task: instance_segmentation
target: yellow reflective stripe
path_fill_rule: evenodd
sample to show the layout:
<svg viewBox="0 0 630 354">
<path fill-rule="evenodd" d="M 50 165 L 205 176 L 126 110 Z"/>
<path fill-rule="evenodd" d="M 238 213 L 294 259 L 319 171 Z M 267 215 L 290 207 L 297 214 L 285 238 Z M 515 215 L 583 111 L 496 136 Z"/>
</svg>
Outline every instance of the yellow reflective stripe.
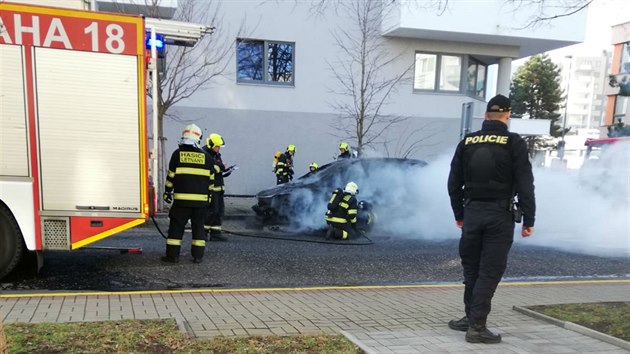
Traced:
<svg viewBox="0 0 630 354">
<path fill-rule="evenodd" d="M 166 187 L 171 188 L 173 187 L 173 183 L 169 181 L 166 181 L 165 184 Z"/>
<path fill-rule="evenodd" d="M 335 193 L 333 193 L 330 198 L 329 203 L 332 203 L 334 200 L 337 194 Z"/>
<path fill-rule="evenodd" d="M 211 186 L 210 189 L 212 191 L 219 192 L 224 190 L 223 188 L 225 187 L 221 186 Z"/>
<path fill-rule="evenodd" d="M 207 225 L 204 225 L 204 230 L 210 230 L 211 227 Z"/>
<path fill-rule="evenodd" d="M 349 205 L 347 203 L 343 202 L 342 202 L 338 204 L 340 205 L 339 206 L 343 208 L 344 209 L 348 209 Z"/>
<path fill-rule="evenodd" d="M 222 226 L 218 225 L 220 226 L 210 226 L 209 228 L 212 230 L 216 230 L 220 231 L 222 230 Z"/>
<path fill-rule="evenodd" d="M 287 165 L 283 162 L 277 162 L 277 166 L 284 166 Z"/>
<path fill-rule="evenodd" d="M 351 195 L 348 195 L 344 196 L 343 200 L 347 202 L 351 199 Z"/>
<path fill-rule="evenodd" d="M 356 223 L 357 222 L 357 218 L 356 217 L 350 220 L 351 223 Z"/>
<path fill-rule="evenodd" d="M 204 240 L 199 240 L 193 239 L 191 242 L 192 246 L 194 246 L 205 247 L 206 243 L 206 241 Z"/>
<path fill-rule="evenodd" d="M 183 167 L 178 167 L 176 170 L 176 174 L 201 175 L 199 176 L 210 176 L 210 171 L 206 169 L 195 168 Z"/>
<path fill-rule="evenodd" d="M 168 170 L 168 177 L 172 177 L 171 178 L 175 177 L 175 172 L 174 172 L 170 170 Z"/>
<path fill-rule="evenodd" d="M 345 239 L 343 240 L 347 239 L 348 235 L 348 232 L 344 230 L 342 230 L 342 239 Z"/>
<path fill-rule="evenodd" d="M 351 209 L 349 210 L 348 211 L 348 215 L 355 215 L 357 214 L 357 210 L 355 209 Z"/>
<path fill-rule="evenodd" d="M 221 171 L 220 167 L 218 165 L 214 165 L 214 168 L 217 173 L 220 173 Z"/>
<path fill-rule="evenodd" d="M 326 217 L 326 220 L 335 223 L 347 223 L 347 220 L 343 218 L 335 217 Z"/>
<path fill-rule="evenodd" d="M 177 239 L 168 238 L 166 242 L 168 244 L 166 245 L 181 246 L 183 240 Z"/>
<path fill-rule="evenodd" d="M 179 193 L 174 193 L 174 199 L 177 200 L 199 201 L 208 201 L 208 195 L 204 194 L 199 194 Z"/>
</svg>

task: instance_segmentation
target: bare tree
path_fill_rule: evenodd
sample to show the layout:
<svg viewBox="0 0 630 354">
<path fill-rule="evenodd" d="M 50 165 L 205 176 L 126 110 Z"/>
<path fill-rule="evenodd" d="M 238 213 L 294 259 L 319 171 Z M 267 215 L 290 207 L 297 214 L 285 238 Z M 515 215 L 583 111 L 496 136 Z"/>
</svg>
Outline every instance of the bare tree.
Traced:
<svg viewBox="0 0 630 354">
<path fill-rule="evenodd" d="M 379 141 L 385 131 L 392 126 L 405 120 L 403 116 L 384 113 L 384 109 L 392 95 L 402 83 L 410 81 L 409 73 L 413 67 L 413 63 L 390 75 L 386 72 L 397 65 L 402 53 L 394 54 L 390 53 L 384 43 L 388 40 L 382 36 L 380 25 L 384 9 L 380 2 L 376 1 L 351 0 L 338 3 L 338 10 L 343 11 L 353 24 L 350 29 L 338 28 L 334 34 L 335 41 L 341 56 L 334 62 L 328 65 L 335 79 L 336 87 L 331 90 L 340 97 L 330 104 L 339 113 L 340 118 L 334 125 L 341 133 L 356 140 L 358 153 L 361 154 L 364 148 Z"/>
<path fill-rule="evenodd" d="M 508 0 L 508 2 L 514 5 L 516 11 L 523 7 L 528 7 L 535 6 L 537 10 L 536 14 L 526 19 L 525 24 L 517 29 L 533 28 L 547 24 L 556 19 L 573 15 L 584 10 L 592 3 L 597 0 Z"/>
<path fill-rule="evenodd" d="M 223 22 L 223 17 L 220 1 L 212 0 L 199 1 L 195 0 L 179 0 L 173 20 L 191 23 L 203 24 L 210 27 L 212 32 L 205 35 L 194 47 L 188 46 L 172 46 L 167 43 L 163 75 L 160 76 L 157 101 L 158 137 L 159 143 L 158 164 L 158 181 L 164 181 L 165 162 L 166 156 L 164 152 L 165 144 L 163 125 L 164 119 L 170 118 L 176 120 L 182 119 L 172 109 L 175 105 L 197 93 L 210 87 L 215 79 L 228 74 L 228 68 L 234 53 L 234 45 L 236 37 L 242 33 L 244 26 L 242 22 L 236 31 Z M 161 4 L 162 0 L 145 0 L 141 12 L 148 16 L 158 18 L 163 17 Z M 139 12 L 136 5 L 125 3 L 120 0 L 117 5 L 120 12 Z M 157 188 L 159 196 L 163 190 L 160 183 Z M 160 210 L 162 206 L 161 198 L 157 198 Z M 151 94 L 151 90 L 147 90 L 150 99 L 155 99 Z"/>
</svg>

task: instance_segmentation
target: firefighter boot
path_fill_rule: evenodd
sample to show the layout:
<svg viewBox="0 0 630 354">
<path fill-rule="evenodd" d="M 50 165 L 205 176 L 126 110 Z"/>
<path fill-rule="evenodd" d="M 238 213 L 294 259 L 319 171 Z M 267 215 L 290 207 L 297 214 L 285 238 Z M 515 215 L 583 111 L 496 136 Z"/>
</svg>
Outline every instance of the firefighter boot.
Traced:
<svg viewBox="0 0 630 354">
<path fill-rule="evenodd" d="M 166 256 L 162 256 L 164 257 L 161 257 L 161 261 L 169 263 L 179 263 L 179 257 Z"/>
<path fill-rule="evenodd" d="M 328 240 L 332 239 L 332 238 L 334 231 L 332 226 L 329 226 L 325 236 L 325 239 Z"/>
<path fill-rule="evenodd" d="M 468 318 L 465 316 L 458 320 L 453 320 L 449 321 L 448 325 L 451 329 L 459 331 L 466 331 L 469 329 L 469 325 Z"/>
<path fill-rule="evenodd" d="M 193 263 L 197 264 L 202 263 L 202 258 L 200 257 L 196 257 L 194 258 L 193 259 Z"/>
<path fill-rule="evenodd" d="M 478 343 L 495 344 L 501 342 L 501 334 L 495 334 L 487 329 L 485 325 L 471 325 L 467 331 L 465 338 L 466 341 L 472 343 Z"/>
</svg>

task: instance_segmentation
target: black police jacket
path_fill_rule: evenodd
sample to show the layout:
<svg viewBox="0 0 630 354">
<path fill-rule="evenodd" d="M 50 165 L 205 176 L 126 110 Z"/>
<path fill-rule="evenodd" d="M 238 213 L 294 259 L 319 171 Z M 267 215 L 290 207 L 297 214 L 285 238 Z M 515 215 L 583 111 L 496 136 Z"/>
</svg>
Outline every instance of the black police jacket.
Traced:
<svg viewBox="0 0 630 354">
<path fill-rule="evenodd" d="M 210 189 L 213 184 L 214 176 L 214 167 L 211 157 L 202 150 L 190 145 L 181 145 L 178 149 L 174 151 L 170 159 L 168 172 L 165 185 L 165 191 L 168 193 L 173 193 L 174 206 L 197 207 L 207 207 L 210 200 Z"/>
<path fill-rule="evenodd" d="M 519 135 L 508 131 L 507 125 L 500 121 L 494 120 L 484 120 L 481 130 L 467 135 L 458 145 L 452 160 L 448 183 L 448 190 L 454 215 L 456 220 L 463 220 L 464 204 L 465 199 L 476 200 L 511 200 L 514 195 L 518 196 L 519 205 L 524 215 L 524 226 L 533 226 L 535 221 L 535 200 L 532 167 L 529 160 L 527 144 Z"/>
</svg>

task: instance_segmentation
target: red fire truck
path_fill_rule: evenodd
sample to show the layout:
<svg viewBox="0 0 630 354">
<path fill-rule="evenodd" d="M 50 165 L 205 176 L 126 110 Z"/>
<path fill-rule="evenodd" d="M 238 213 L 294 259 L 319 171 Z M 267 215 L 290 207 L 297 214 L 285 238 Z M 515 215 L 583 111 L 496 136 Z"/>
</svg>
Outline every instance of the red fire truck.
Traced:
<svg viewBox="0 0 630 354">
<path fill-rule="evenodd" d="M 149 191 L 145 97 L 145 31 L 143 17 L 33 6 L 0 2 L 0 279 L 12 270 L 26 251 L 36 251 L 41 262 L 43 250 L 74 250 L 145 222 L 149 213 Z"/>
</svg>

